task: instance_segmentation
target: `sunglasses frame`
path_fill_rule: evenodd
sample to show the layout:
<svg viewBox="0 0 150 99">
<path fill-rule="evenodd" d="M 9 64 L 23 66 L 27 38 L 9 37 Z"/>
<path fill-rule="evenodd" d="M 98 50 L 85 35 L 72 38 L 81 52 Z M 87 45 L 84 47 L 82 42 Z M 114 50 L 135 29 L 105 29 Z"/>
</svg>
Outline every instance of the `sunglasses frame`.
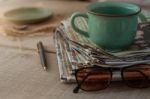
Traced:
<svg viewBox="0 0 150 99">
<path fill-rule="evenodd" d="M 132 88 L 136 88 L 138 87 L 133 87 L 128 84 L 124 77 L 124 74 L 123 74 L 126 69 L 128 68 L 137 67 L 139 65 L 139 66 L 142 65 L 149 65 L 150 67 L 150 64 L 133 64 L 135 65 L 132 65 L 124 67 L 102 67 L 94 65 L 95 66 L 90 67 L 84 67 L 76 70 L 75 72 L 75 76 L 77 84 L 77 85 L 73 91 L 73 93 L 78 93 L 79 89 L 81 89 L 84 91 L 97 91 L 102 90 L 110 86 L 110 84 L 112 80 L 113 71 L 117 71 L 120 70 L 121 74 L 121 78 L 123 82 L 125 82 L 127 86 Z M 87 69 L 87 68 L 91 69 L 89 68 L 96 68 L 97 70 L 97 68 L 105 70 L 109 72 L 110 72 L 110 79 L 108 81 L 108 85 L 105 87 L 101 89 L 93 90 L 88 90 L 82 89 L 82 87 L 81 86 L 83 82 L 84 84 L 84 82 L 89 75 L 89 74 L 80 82 L 78 81 L 77 76 L 78 72 L 84 69 Z M 145 78 L 147 81 L 150 81 L 150 80 L 144 73 L 139 71 Z M 144 88 L 150 87 L 150 86 L 146 86 L 148 87 L 141 87 Z"/>
</svg>

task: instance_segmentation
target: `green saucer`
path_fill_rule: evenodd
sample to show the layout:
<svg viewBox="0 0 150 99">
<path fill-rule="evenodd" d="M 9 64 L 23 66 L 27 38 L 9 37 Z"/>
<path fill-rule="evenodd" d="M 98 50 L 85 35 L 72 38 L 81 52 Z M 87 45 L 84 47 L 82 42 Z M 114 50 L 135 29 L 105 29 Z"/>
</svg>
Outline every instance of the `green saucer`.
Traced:
<svg viewBox="0 0 150 99">
<path fill-rule="evenodd" d="M 5 19 L 14 23 L 21 24 L 31 24 L 41 22 L 47 19 L 51 16 L 52 16 L 52 12 L 50 11 L 49 10 L 49 9 L 37 7 L 30 7 L 26 8 L 19 8 L 8 11 L 4 13 L 4 17 L 7 18 Z"/>
</svg>

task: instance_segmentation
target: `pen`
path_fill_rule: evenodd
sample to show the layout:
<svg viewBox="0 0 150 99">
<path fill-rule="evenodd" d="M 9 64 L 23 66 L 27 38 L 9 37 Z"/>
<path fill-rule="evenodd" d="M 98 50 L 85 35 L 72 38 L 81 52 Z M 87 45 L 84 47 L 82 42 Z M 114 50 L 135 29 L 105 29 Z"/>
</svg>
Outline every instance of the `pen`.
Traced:
<svg viewBox="0 0 150 99">
<path fill-rule="evenodd" d="M 38 51 L 40 58 L 41 64 L 44 70 L 47 70 L 47 66 L 46 57 L 45 56 L 44 49 L 43 45 L 41 41 L 40 40 L 37 44 Z"/>
</svg>

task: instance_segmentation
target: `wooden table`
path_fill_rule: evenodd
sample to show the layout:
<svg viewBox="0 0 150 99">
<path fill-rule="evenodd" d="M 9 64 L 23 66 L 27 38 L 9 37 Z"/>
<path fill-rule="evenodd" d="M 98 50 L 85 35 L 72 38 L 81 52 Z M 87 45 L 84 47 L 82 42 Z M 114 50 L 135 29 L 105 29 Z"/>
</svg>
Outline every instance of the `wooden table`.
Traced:
<svg viewBox="0 0 150 99">
<path fill-rule="evenodd" d="M 124 85 L 115 85 L 113 84 L 108 88 L 104 90 L 96 92 L 85 92 L 81 91 L 77 94 L 73 94 L 72 91 L 75 86 L 75 84 L 67 84 L 60 82 L 59 75 L 59 73 L 55 54 L 47 54 L 49 71 L 44 71 L 41 66 L 38 54 L 35 50 L 22 50 L 18 48 L 17 47 L 21 45 L 23 47 L 27 47 L 31 49 L 36 49 L 36 44 L 40 39 L 49 51 L 50 50 L 55 51 L 54 45 L 51 34 L 48 35 L 44 36 L 39 36 L 22 38 L 20 43 L 17 38 L 13 39 L 5 36 L 0 35 L 0 99 L 84 99 L 138 99 L 150 99 L 150 89 L 133 89 L 129 88 Z M 84 2 L 74 1 L 70 2 L 66 1 L 65 2 L 61 1 L 38 0 L 0 0 L 0 11 L 1 19 L 2 21 L 2 16 L 5 11 L 16 7 L 29 6 L 42 6 L 50 8 L 51 10 L 55 12 L 55 14 L 62 16 L 62 18 L 64 18 L 63 16 L 69 16 L 75 11 L 80 11 L 85 10 L 85 6 L 89 3 Z"/>
</svg>

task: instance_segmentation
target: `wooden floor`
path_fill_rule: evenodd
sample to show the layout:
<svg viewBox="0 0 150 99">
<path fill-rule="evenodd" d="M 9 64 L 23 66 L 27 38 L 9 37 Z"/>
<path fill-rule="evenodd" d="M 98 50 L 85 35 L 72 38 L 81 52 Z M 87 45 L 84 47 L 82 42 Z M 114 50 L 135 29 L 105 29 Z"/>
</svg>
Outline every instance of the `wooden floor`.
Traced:
<svg viewBox="0 0 150 99">
<path fill-rule="evenodd" d="M 126 87 L 124 84 L 113 84 L 108 88 L 104 90 L 96 92 L 87 92 L 81 91 L 77 94 L 73 94 L 72 91 L 76 84 L 67 84 L 60 82 L 58 68 L 55 54 L 47 54 L 49 70 L 47 72 L 43 70 L 40 64 L 40 62 L 39 57 L 37 52 L 33 50 L 22 50 L 15 47 L 17 46 L 21 46 L 36 49 L 36 44 L 40 39 L 46 47 L 50 50 L 56 51 L 55 50 L 54 44 L 53 42 L 51 33 L 51 34 L 47 35 L 31 37 L 21 38 L 21 44 L 17 39 L 13 39 L 9 37 L 1 35 L 0 36 L 0 99 L 150 99 L 150 89 L 134 89 Z M 28 6 L 41 6 L 50 8 L 56 15 L 60 15 L 62 19 L 67 16 L 67 17 L 71 15 L 74 11 L 81 11 L 85 10 L 85 6 L 89 4 L 88 3 L 80 2 L 70 2 L 66 1 L 64 2 L 60 0 L 61 1 L 41 0 L 0 0 L 0 11 L 1 20 L 3 20 L 3 13 L 7 10 L 17 7 Z M 8 47 L 8 46 L 12 46 L 13 47 Z"/>
</svg>

